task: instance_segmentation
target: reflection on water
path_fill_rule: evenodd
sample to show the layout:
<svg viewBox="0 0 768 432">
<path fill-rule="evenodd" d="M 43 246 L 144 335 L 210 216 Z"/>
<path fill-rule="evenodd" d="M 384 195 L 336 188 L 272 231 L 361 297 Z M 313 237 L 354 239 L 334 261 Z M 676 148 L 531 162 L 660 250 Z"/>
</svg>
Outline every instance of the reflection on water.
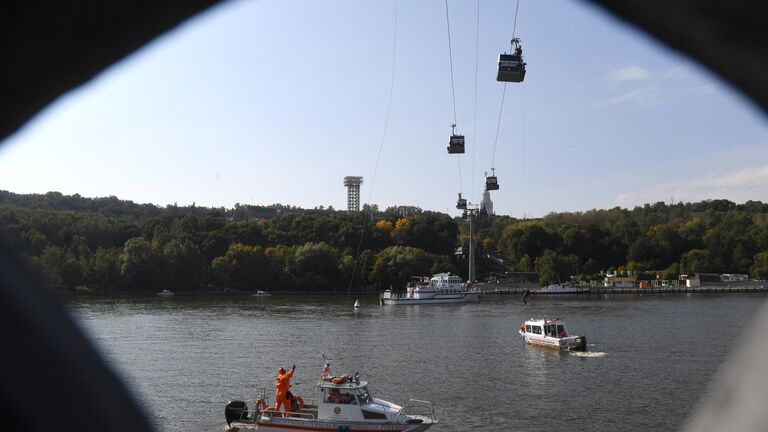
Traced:
<svg viewBox="0 0 768 432">
<path fill-rule="evenodd" d="M 673 430 L 679 427 L 702 393 L 712 373 L 736 342 L 735 338 L 760 306 L 763 295 L 646 296 L 570 297 L 536 298 L 524 307 L 517 297 L 486 297 L 478 304 L 418 306 L 379 306 L 377 297 L 360 298 L 363 307 L 356 311 L 346 297 L 192 297 L 76 300 L 69 305 L 110 361 L 124 373 L 162 429 L 170 431 L 223 431 L 223 408 L 229 399 L 253 399 L 263 387 L 272 396 L 276 368 L 297 365 L 294 392 L 314 401 L 314 384 L 322 371 L 321 351 L 330 354 L 334 373 L 358 371 L 373 384 L 378 396 L 401 404 L 412 398 L 434 401 L 440 423 L 430 431 L 489 430 L 539 431 L 544 430 Z M 516 330 L 525 318 L 559 315 L 573 334 L 585 334 L 590 342 L 587 353 L 567 352 L 525 345 Z"/>
</svg>

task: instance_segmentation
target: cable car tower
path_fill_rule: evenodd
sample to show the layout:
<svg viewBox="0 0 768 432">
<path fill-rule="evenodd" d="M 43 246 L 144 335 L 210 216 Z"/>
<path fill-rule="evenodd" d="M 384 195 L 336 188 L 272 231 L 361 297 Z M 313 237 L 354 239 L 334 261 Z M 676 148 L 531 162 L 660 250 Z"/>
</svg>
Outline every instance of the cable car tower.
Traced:
<svg viewBox="0 0 768 432">
<path fill-rule="evenodd" d="M 469 220 L 469 243 L 468 247 L 469 251 L 468 256 L 469 261 L 468 270 L 468 277 L 467 282 L 472 284 L 475 280 L 474 234 L 473 231 L 473 218 L 480 214 L 481 210 L 477 204 L 468 203 L 465 199 L 461 198 L 461 194 L 459 194 L 459 203 L 463 202 L 463 208 L 462 219 Z M 456 208 L 459 208 L 458 203 Z"/>
<path fill-rule="evenodd" d="M 347 210 L 351 212 L 353 211 L 356 212 L 360 210 L 360 186 L 363 181 L 363 176 L 345 176 L 344 179 L 344 186 L 348 188 L 347 195 Z"/>
</svg>

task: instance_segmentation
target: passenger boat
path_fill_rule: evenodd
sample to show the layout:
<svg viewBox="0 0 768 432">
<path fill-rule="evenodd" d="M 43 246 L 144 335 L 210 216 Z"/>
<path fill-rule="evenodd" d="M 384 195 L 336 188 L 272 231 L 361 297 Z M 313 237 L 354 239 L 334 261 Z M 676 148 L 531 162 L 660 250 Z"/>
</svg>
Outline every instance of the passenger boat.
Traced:
<svg viewBox="0 0 768 432">
<path fill-rule="evenodd" d="M 424 431 L 438 422 L 435 416 L 433 407 L 430 402 L 412 399 L 402 406 L 375 397 L 366 381 L 361 380 L 359 373 L 337 377 L 331 376 L 328 359 L 326 357 L 324 373 L 317 383 L 317 404 L 306 404 L 295 412 L 282 412 L 270 405 L 265 390 L 261 392 L 260 398 L 255 402 L 254 411 L 249 411 L 246 401 L 230 401 L 225 408 L 225 419 L 232 430 L 286 431 L 359 432 L 378 431 L 417 432 Z"/>
<path fill-rule="evenodd" d="M 459 276 L 448 273 L 441 273 L 430 277 L 426 276 L 414 277 L 408 284 L 404 293 L 395 293 L 390 289 L 385 291 L 380 297 L 381 304 L 386 305 L 444 304 L 449 303 L 458 303 L 477 302 L 482 291 L 463 283 Z"/>
<path fill-rule="evenodd" d="M 558 318 L 550 318 L 532 319 L 522 322 L 519 333 L 528 344 L 547 346 L 564 350 L 579 351 L 586 351 L 587 341 L 586 336 L 570 336 L 563 321 Z"/>
</svg>

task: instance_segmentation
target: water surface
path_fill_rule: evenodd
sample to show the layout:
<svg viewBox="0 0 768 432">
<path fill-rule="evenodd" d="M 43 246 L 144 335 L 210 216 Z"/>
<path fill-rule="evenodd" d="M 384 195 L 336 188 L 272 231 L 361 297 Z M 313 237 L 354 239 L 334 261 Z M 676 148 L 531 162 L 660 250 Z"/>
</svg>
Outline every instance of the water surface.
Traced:
<svg viewBox="0 0 768 432">
<path fill-rule="evenodd" d="M 433 401 L 440 423 L 430 431 L 533 431 L 550 430 L 591 431 L 677 430 L 700 398 L 710 379 L 764 300 L 765 294 L 646 295 L 536 297 L 525 307 L 517 297 L 486 297 L 477 305 L 379 306 L 375 297 L 360 299 L 364 306 L 356 313 L 351 306 L 354 300 L 337 297 L 284 297 L 257 298 L 194 297 L 76 300 L 69 305 L 106 357 L 127 379 L 162 431 L 224 431 L 223 411 L 229 399 L 252 399 L 264 387 L 274 399 L 273 383 L 277 368 L 298 365 L 293 388 L 306 399 L 315 400 L 314 384 L 322 371 L 321 351 L 332 356 L 334 373 L 359 371 L 373 386 L 377 396 L 402 404 L 411 398 Z M 587 335 L 589 352 L 586 356 L 524 345 L 516 331 L 523 319 L 547 315 L 565 319 L 571 333 Z"/>
</svg>

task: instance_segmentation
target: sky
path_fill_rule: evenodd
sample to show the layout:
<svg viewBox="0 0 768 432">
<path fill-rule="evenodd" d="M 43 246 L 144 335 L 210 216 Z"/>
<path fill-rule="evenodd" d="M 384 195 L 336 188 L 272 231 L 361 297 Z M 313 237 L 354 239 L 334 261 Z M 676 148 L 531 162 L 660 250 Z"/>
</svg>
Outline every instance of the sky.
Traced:
<svg viewBox="0 0 768 432">
<path fill-rule="evenodd" d="M 115 196 L 143 203 L 231 207 L 235 204 L 347 207 L 343 176 L 363 175 L 362 201 L 380 206 L 413 205 L 454 215 L 458 191 L 472 203 L 480 202 L 485 173 L 494 166 L 501 189 L 491 192 L 496 214 L 536 218 L 554 211 L 571 211 L 723 198 L 735 201 L 768 200 L 768 126 L 765 115 L 727 83 L 694 62 L 584 2 L 520 0 L 515 27 L 515 1 L 479 1 L 463 0 L 448 0 L 451 47 L 449 54 L 445 1 L 234 0 L 214 8 L 167 33 L 48 106 L 0 146 L 0 189 L 21 193 L 59 192 L 90 197 Z M 503 85 L 494 79 L 498 54 L 509 49 L 513 31 L 522 41 L 527 70 L 524 83 Z M 466 154 L 448 155 L 446 148 L 454 119 L 451 67 L 454 81 L 457 131 L 466 136 Z"/>
</svg>

